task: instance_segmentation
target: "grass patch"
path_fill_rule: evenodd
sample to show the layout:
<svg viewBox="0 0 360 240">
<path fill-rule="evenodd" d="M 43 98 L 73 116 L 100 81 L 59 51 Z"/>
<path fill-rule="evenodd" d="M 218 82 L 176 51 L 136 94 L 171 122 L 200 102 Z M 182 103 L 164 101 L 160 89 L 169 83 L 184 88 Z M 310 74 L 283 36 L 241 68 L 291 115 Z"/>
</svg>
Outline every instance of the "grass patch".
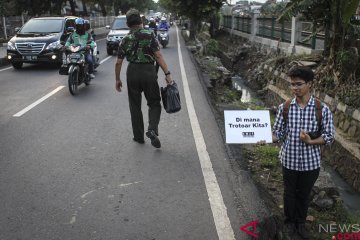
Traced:
<svg viewBox="0 0 360 240">
<path fill-rule="evenodd" d="M 255 149 L 255 154 L 257 159 L 260 159 L 260 163 L 261 167 L 269 168 L 272 169 L 276 167 L 280 166 L 280 162 L 278 158 L 279 148 L 276 146 L 268 145 L 264 145 L 262 146 L 257 146 Z"/>
</svg>

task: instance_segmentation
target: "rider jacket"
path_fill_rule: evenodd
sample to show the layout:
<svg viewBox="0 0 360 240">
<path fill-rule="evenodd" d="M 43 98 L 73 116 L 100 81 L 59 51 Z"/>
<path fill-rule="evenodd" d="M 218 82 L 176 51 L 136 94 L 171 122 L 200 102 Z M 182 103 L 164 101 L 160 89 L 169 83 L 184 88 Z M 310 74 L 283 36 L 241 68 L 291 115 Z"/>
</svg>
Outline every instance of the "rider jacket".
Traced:
<svg viewBox="0 0 360 240">
<path fill-rule="evenodd" d="M 95 47 L 95 43 L 92 38 L 91 36 L 92 35 L 87 32 L 86 31 L 84 35 L 81 35 L 77 34 L 79 33 L 73 32 L 69 37 L 66 42 L 65 46 L 67 47 L 73 44 L 78 45 L 84 46 L 89 45 L 90 45 L 92 49 Z"/>
<path fill-rule="evenodd" d="M 161 23 L 158 28 L 160 29 L 164 29 L 168 30 L 169 28 L 168 24 L 166 23 Z"/>
</svg>

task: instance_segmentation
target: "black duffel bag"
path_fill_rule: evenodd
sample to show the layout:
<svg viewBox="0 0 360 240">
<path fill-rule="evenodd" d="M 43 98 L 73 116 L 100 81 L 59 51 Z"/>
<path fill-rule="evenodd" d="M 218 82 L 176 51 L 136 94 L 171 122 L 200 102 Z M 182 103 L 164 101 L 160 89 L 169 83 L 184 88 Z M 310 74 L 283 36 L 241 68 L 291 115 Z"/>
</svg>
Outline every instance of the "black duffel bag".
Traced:
<svg viewBox="0 0 360 240">
<path fill-rule="evenodd" d="M 177 112 L 181 110 L 181 105 L 179 93 L 177 85 L 173 80 L 172 84 L 168 84 L 165 88 L 161 87 L 161 92 L 162 100 L 164 108 L 167 113 L 173 113 Z"/>
</svg>

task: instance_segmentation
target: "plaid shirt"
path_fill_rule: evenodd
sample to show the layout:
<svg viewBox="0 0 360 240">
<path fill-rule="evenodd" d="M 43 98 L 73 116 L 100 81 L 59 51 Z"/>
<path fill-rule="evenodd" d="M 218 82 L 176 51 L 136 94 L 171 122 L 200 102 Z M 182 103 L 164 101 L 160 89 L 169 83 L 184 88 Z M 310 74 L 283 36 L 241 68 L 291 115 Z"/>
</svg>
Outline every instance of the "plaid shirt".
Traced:
<svg viewBox="0 0 360 240">
<path fill-rule="evenodd" d="M 320 167 L 321 152 L 320 145 L 310 145 L 300 140 L 300 130 L 302 129 L 308 132 L 316 132 L 318 129 L 318 125 L 316 117 L 316 109 L 314 97 L 311 97 L 306 106 L 302 108 L 297 104 L 295 97 L 291 102 L 288 111 L 288 118 L 286 124 L 283 115 L 284 104 L 281 104 L 278 109 L 276 118 L 273 129 L 273 134 L 283 142 L 279 155 L 280 161 L 285 168 L 298 171 L 308 171 L 316 169 Z M 325 144 L 329 144 L 333 142 L 335 133 L 332 114 L 329 108 L 323 103 L 322 112 L 322 121 L 321 125 L 322 127 L 321 131 L 323 139 L 325 140 Z"/>
</svg>

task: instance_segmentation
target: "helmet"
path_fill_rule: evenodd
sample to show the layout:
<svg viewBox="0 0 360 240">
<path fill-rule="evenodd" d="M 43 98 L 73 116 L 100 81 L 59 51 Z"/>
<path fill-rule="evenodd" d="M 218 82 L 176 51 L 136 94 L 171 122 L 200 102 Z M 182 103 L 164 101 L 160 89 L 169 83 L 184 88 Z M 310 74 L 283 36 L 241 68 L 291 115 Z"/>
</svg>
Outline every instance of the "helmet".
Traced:
<svg viewBox="0 0 360 240">
<path fill-rule="evenodd" d="M 154 18 L 152 16 L 149 20 L 151 21 L 149 22 L 153 22 L 154 20 Z"/>
<path fill-rule="evenodd" d="M 84 24 L 84 20 L 81 18 L 79 18 L 75 20 L 75 28 L 77 33 L 81 35 L 83 35 L 85 33 Z"/>
<path fill-rule="evenodd" d="M 75 20 L 75 24 L 78 25 L 83 25 L 84 23 L 84 19 L 80 18 L 78 18 Z"/>
<path fill-rule="evenodd" d="M 161 18 L 161 23 L 166 23 L 166 18 L 164 17 Z"/>
<path fill-rule="evenodd" d="M 88 31 L 90 28 L 90 24 L 89 20 L 84 20 L 84 25 L 85 31 Z"/>
</svg>

